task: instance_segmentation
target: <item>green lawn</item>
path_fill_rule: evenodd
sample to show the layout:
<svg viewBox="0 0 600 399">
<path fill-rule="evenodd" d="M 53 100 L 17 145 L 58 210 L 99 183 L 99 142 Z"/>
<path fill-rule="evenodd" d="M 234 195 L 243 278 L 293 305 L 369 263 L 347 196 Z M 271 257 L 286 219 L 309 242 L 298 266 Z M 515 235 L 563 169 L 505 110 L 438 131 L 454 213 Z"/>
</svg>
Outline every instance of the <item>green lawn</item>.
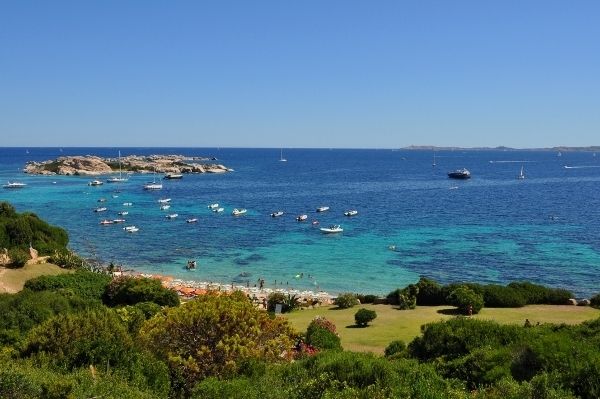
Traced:
<svg viewBox="0 0 600 399">
<path fill-rule="evenodd" d="M 71 272 L 53 264 L 47 263 L 43 263 L 41 264 L 26 264 L 23 268 L 17 269 L 0 268 L 0 293 L 14 293 L 22 290 L 24 285 L 27 280 L 43 275 L 54 275 Z"/>
<path fill-rule="evenodd" d="M 453 308 L 447 306 L 435 307 L 419 307 L 414 310 L 400 311 L 388 305 L 361 305 L 350 309 L 338 310 L 330 306 L 326 306 L 314 309 L 296 311 L 285 315 L 293 326 L 300 331 L 305 331 L 310 321 L 316 316 L 323 316 L 335 323 L 341 338 L 344 349 L 356 351 L 382 353 L 386 346 L 393 340 L 400 339 L 407 343 L 420 334 L 420 325 L 453 317 L 437 311 Z M 493 320 L 502 323 L 524 324 L 525 319 L 529 319 L 532 323 L 564 323 L 575 324 L 583 321 L 600 317 L 600 311 L 589 307 L 538 305 L 532 305 L 521 308 L 502 309 L 496 308 L 485 308 L 475 317 L 480 319 Z M 354 328 L 354 313 L 362 307 L 376 311 L 377 317 L 368 328 Z"/>
</svg>

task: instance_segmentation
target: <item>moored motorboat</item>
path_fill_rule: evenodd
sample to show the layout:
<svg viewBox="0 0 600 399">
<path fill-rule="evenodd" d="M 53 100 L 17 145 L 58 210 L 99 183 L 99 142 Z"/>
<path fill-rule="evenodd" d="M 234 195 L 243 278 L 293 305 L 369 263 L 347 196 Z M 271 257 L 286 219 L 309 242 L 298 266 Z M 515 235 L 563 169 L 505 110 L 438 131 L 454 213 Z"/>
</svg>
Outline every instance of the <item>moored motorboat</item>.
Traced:
<svg viewBox="0 0 600 399">
<path fill-rule="evenodd" d="M 120 218 L 116 218 L 118 219 L 113 219 L 113 222 L 116 223 L 123 223 L 127 220 Z"/>
<path fill-rule="evenodd" d="M 270 216 L 276 218 L 274 217 L 279 217 L 283 215 L 285 213 L 282 211 L 277 211 L 272 213 L 271 212 Z"/>
<path fill-rule="evenodd" d="M 210 209 L 214 209 L 219 208 L 219 204 L 218 203 L 215 203 L 208 205 L 209 210 Z"/>
<path fill-rule="evenodd" d="M 23 188 L 27 186 L 27 184 L 20 182 L 12 182 L 8 181 L 6 185 L 3 185 L 3 188 L 10 189 L 12 189 Z"/>
<path fill-rule="evenodd" d="M 330 208 L 327 206 L 321 206 L 316 209 L 316 212 L 325 212 L 329 210 Z"/>
<path fill-rule="evenodd" d="M 111 220 L 107 220 L 105 219 L 100 222 L 101 225 L 107 225 L 114 224 L 115 222 Z"/>
<path fill-rule="evenodd" d="M 165 204 L 171 202 L 171 198 L 163 198 L 165 199 L 160 199 L 159 198 L 158 203 Z"/>
<path fill-rule="evenodd" d="M 302 221 L 306 221 L 308 217 L 308 215 L 304 214 L 298 216 L 297 215 L 296 220 L 301 222 Z"/>
<path fill-rule="evenodd" d="M 199 220 L 196 218 L 189 218 L 191 219 L 187 219 L 186 222 L 189 223 L 195 223 Z"/>
<path fill-rule="evenodd" d="M 88 186 L 98 186 L 103 185 L 103 182 L 99 180 L 94 180 L 89 182 L 88 181 Z"/>
<path fill-rule="evenodd" d="M 129 214 L 129 212 L 127 211 L 122 211 L 118 212 L 118 215 L 123 216 L 125 216 Z"/>
<path fill-rule="evenodd" d="M 458 169 L 454 171 L 448 173 L 448 177 L 450 178 L 457 179 L 469 179 L 471 176 L 470 172 L 465 168 L 461 168 L 463 169 Z"/>
<path fill-rule="evenodd" d="M 163 205 L 161 205 L 160 208 L 162 210 L 166 210 L 170 209 L 171 206 L 167 204 Z"/>
<path fill-rule="evenodd" d="M 131 206 L 134 204 L 130 202 L 125 202 L 121 205 L 126 206 Z"/>
<path fill-rule="evenodd" d="M 168 219 L 173 219 L 178 217 L 178 214 L 176 213 L 172 213 L 174 214 L 169 214 L 164 217 Z"/>
<path fill-rule="evenodd" d="M 171 173 L 167 173 L 166 175 L 165 173 L 164 179 L 182 179 L 183 175 L 181 174 Z"/>
<path fill-rule="evenodd" d="M 343 215 L 351 217 L 351 216 L 355 216 L 359 213 L 358 212 L 357 210 L 349 210 L 343 213 L 345 214 Z"/>
<path fill-rule="evenodd" d="M 103 212 L 107 211 L 107 208 L 105 207 L 98 207 L 100 208 L 96 208 L 95 207 L 94 212 Z"/>
<path fill-rule="evenodd" d="M 127 226 L 122 229 L 129 233 L 133 233 L 139 231 L 139 227 L 138 229 L 136 226 Z"/>
<path fill-rule="evenodd" d="M 218 213 L 224 212 L 224 208 L 223 207 L 219 207 L 219 208 L 212 209 L 213 212 Z"/>
<path fill-rule="evenodd" d="M 233 210 L 232 213 L 233 216 L 239 216 L 243 215 L 247 213 L 247 210 L 242 208 L 243 209 L 237 209 L 237 208 Z"/>
<path fill-rule="evenodd" d="M 163 187 L 164 186 L 160 183 L 150 182 L 146 184 L 142 187 L 146 190 L 161 190 Z"/>
<path fill-rule="evenodd" d="M 335 233 L 339 233 L 343 232 L 343 230 L 340 225 L 331 225 L 331 226 L 324 228 L 320 228 L 320 231 L 323 233 L 328 234 Z"/>
</svg>

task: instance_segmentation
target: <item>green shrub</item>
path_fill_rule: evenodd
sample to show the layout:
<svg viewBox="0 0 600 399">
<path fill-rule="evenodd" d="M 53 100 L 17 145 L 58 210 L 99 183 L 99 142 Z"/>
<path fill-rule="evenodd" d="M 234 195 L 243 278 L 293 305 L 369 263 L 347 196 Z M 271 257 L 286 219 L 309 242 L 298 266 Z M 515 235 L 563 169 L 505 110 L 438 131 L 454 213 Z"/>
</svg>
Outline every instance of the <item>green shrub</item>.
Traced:
<svg viewBox="0 0 600 399">
<path fill-rule="evenodd" d="M 276 307 L 277 303 L 282 305 L 281 310 L 282 313 L 286 313 L 298 309 L 300 306 L 300 300 L 298 296 L 294 295 L 286 294 L 279 292 L 272 292 L 267 298 L 267 310 L 270 312 L 275 312 Z"/>
<path fill-rule="evenodd" d="M 500 308 L 516 308 L 525 306 L 527 303 L 526 299 L 520 291 L 510 287 L 491 284 L 484 286 L 484 291 L 483 295 L 485 307 Z"/>
<path fill-rule="evenodd" d="M 442 292 L 442 286 L 433 280 L 425 277 L 421 277 L 416 285 L 418 289 L 417 296 L 416 294 L 417 305 L 422 306 L 437 306 L 446 304 L 445 299 Z"/>
<path fill-rule="evenodd" d="M 103 302 L 108 306 L 129 305 L 133 305 L 142 302 L 152 302 L 162 306 L 178 306 L 180 302 L 179 298 L 176 292 L 168 288 L 162 286 L 161 281 L 147 278 L 138 278 L 127 276 L 112 279 L 106 287 L 102 297 Z"/>
<path fill-rule="evenodd" d="M 374 303 L 378 298 L 379 300 L 379 296 L 370 294 L 356 294 L 357 299 L 359 300 L 361 304 L 370 304 Z"/>
<path fill-rule="evenodd" d="M 597 294 L 591 298 L 590 299 L 590 304 L 591 306 L 596 308 L 600 308 L 600 293 L 598 294 Z"/>
<path fill-rule="evenodd" d="M 392 305 L 397 305 L 400 310 L 406 310 L 415 308 L 417 304 L 417 297 L 419 290 L 418 285 L 411 284 L 406 287 L 401 289 L 399 288 L 391 292 L 387 295 L 388 303 Z"/>
<path fill-rule="evenodd" d="M 507 286 L 519 291 L 525 299 L 527 304 L 567 304 L 569 299 L 574 297 L 570 291 L 562 289 L 549 288 L 544 286 L 527 282 L 512 282 Z"/>
<path fill-rule="evenodd" d="M 80 270 L 73 273 L 64 274 L 53 276 L 42 276 L 29 280 L 25 283 L 24 288 L 34 291 L 42 291 L 46 290 L 53 291 L 59 291 L 63 292 L 68 291 L 84 299 L 101 299 L 107 285 L 112 279 L 107 275 Z"/>
<path fill-rule="evenodd" d="M 354 316 L 356 324 L 357 325 L 363 327 L 367 327 L 368 323 L 375 319 L 377 315 L 375 311 L 363 308 L 361 308 L 356 312 Z"/>
<path fill-rule="evenodd" d="M 385 348 L 384 353 L 385 357 L 396 357 L 405 354 L 407 349 L 406 344 L 401 340 L 394 340 Z"/>
<path fill-rule="evenodd" d="M 56 250 L 48 261 L 59 266 L 63 268 L 70 269 L 87 269 L 89 268 L 86 261 L 73 252 L 68 250 Z"/>
<path fill-rule="evenodd" d="M 342 309 L 351 308 L 359 304 L 359 301 L 356 295 L 352 293 L 344 293 L 339 295 L 334 299 L 334 303 L 338 308 Z"/>
<path fill-rule="evenodd" d="M 317 316 L 315 319 L 313 319 L 307 328 L 306 335 L 306 343 L 313 346 L 318 349 L 325 349 L 342 350 L 341 341 L 338 334 L 337 334 L 335 325 L 330 321 L 322 317 Z"/>
<path fill-rule="evenodd" d="M 477 293 L 471 289 L 463 286 L 455 289 L 450 293 L 447 299 L 448 303 L 458 308 L 459 312 L 465 315 L 469 314 L 470 310 L 474 314 L 478 313 L 483 307 L 484 303 L 482 295 Z"/>
<path fill-rule="evenodd" d="M 11 261 L 11 267 L 15 268 L 19 268 L 23 267 L 30 258 L 29 254 L 25 249 L 14 247 L 8 250 L 8 255 Z"/>
</svg>

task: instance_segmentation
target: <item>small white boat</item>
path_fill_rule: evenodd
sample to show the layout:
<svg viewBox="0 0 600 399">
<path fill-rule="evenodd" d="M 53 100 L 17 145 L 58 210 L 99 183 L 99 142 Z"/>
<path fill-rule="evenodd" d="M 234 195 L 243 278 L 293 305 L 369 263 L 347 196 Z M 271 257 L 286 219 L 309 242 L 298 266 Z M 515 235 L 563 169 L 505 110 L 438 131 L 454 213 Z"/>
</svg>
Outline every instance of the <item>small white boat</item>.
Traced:
<svg viewBox="0 0 600 399">
<path fill-rule="evenodd" d="M 127 220 L 120 218 L 116 219 L 114 219 L 113 222 L 116 223 L 123 223 Z"/>
<path fill-rule="evenodd" d="M 144 190 L 161 190 L 163 187 L 164 186 L 160 183 L 155 183 L 149 182 L 151 183 L 146 184 L 143 186 Z"/>
<path fill-rule="evenodd" d="M 329 210 L 330 208 L 327 206 L 321 206 L 316 209 L 316 212 L 324 212 Z"/>
<path fill-rule="evenodd" d="M 350 210 L 343 213 L 345 214 L 343 215 L 351 217 L 351 216 L 355 216 L 359 213 L 358 212 L 357 210 Z"/>
<path fill-rule="evenodd" d="M 183 178 L 183 174 L 169 173 L 164 176 L 164 179 L 181 179 Z"/>
<path fill-rule="evenodd" d="M 242 208 L 243 209 L 237 209 L 237 208 L 233 210 L 232 213 L 233 216 L 239 216 L 243 215 L 247 213 L 247 210 Z"/>
<path fill-rule="evenodd" d="M 195 223 L 199 220 L 196 218 L 189 218 L 191 219 L 187 219 L 186 222 L 189 223 Z"/>
<path fill-rule="evenodd" d="M 94 208 L 94 212 L 103 212 L 107 211 L 107 208 L 105 207 L 100 207 L 95 209 Z"/>
<path fill-rule="evenodd" d="M 124 230 L 129 233 L 133 233 L 139 231 L 139 228 L 138 228 L 134 226 L 127 226 L 129 227 L 125 227 Z"/>
<path fill-rule="evenodd" d="M 219 204 L 218 203 L 215 203 L 208 205 L 209 210 L 210 209 L 214 209 L 219 208 Z"/>
<path fill-rule="evenodd" d="M 328 234 L 335 233 L 339 233 L 343 232 L 343 230 L 340 225 L 332 225 L 326 228 L 320 228 L 320 231 L 323 233 Z"/>
<path fill-rule="evenodd" d="M 178 217 L 178 214 L 176 213 L 172 213 L 174 214 L 169 214 L 164 217 L 168 219 L 173 219 Z"/>
<path fill-rule="evenodd" d="M 101 198 L 96 201 L 102 203 L 107 201 L 106 200 L 105 198 Z"/>
<path fill-rule="evenodd" d="M 219 208 L 212 209 L 213 212 L 218 213 L 224 212 L 224 208 L 223 207 L 219 207 Z"/>
<path fill-rule="evenodd" d="M 280 157 L 279 161 L 282 162 L 287 162 L 287 158 L 286 160 L 283 156 L 282 149 L 280 149 Z"/>
<path fill-rule="evenodd" d="M 160 199 L 159 198 L 158 203 L 165 204 L 171 202 L 171 198 L 163 198 L 165 199 Z"/>
<path fill-rule="evenodd" d="M 117 198 L 120 196 L 118 195 L 114 194 L 116 195 L 112 195 L 112 198 Z"/>
<path fill-rule="evenodd" d="M 111 220 L 102 220 L 100 223 L 100 225 L 107 225 L 114 224 L 115 222 Z"/>
<path fill-rule="evenodd" d="M 166 210 L 170 209 L 171 206 L 167 204 L 163 205 L 161 205 L 160 208 L 162 210 Z"/>
<path fill-rule="evenodd" d="M 296 220 L 301 222 L 302 221 L 306 221 L 308 219 L 308 215 L 304 214 L 298 216 L 297 215 Z"/>
<path fill-rule="evenodd" d="M 121 216 L 125 216 L 129 214 L 129 212 L 127 211 L 122 211 L 118 212 L 118 215 Z"/>
<path fill-rule="evenodd" d="M 274 218 L 277 217 L 283 216 L 284 214 L 284 212 L 282 211 L 277 211 L 270 214 L 270 216 Z"/>
<path fill-rule="evenodd" d="M 98 186 L 103 185 L 103 182 L 99 180 L 94 180 L 89 182 L 88 181 L 88 186 Z"/>
<path fill-rule="evenodd" d="M 14 189 L 23 188 L 27 186 L 27 184 L 19 182 L 12 182 L 8 181 L 6 185 L 3 185 L 3 188 L 10 189 Z"/>
<path fill-rule="evenodd" d="M 126 206 L 131 206 L 134 204 L 130 202 L 126 202 L 121 205 Z"/>
</svg>

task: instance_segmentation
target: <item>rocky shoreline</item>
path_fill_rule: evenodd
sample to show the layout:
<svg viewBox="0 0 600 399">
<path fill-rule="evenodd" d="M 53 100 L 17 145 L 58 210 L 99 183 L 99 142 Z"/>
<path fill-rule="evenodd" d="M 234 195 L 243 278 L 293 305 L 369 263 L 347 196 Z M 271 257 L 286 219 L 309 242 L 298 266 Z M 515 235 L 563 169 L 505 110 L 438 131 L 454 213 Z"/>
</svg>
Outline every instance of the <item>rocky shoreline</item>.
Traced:
<svg viewBox="0 0 600 399">
<path fill-rule="evenodd" d="M 65 156 L 41 162 L 30 161 L 25 166 L 24 173 L 42 175 L 58 175 L 91 176 L 119 173 L 119 167 L 123 173 L 162 173 L 179 174 L 202 173 L 225 173 L 233 170 L 221 164 L 213 163 L 217 158 L 190 157 L 179 155 L 151 155 L 147 156 L 133 155 L 121 157 L 119 166 L 119 158 L 105 158 L 89 155 L 83 156 Z"/>
</svg>

